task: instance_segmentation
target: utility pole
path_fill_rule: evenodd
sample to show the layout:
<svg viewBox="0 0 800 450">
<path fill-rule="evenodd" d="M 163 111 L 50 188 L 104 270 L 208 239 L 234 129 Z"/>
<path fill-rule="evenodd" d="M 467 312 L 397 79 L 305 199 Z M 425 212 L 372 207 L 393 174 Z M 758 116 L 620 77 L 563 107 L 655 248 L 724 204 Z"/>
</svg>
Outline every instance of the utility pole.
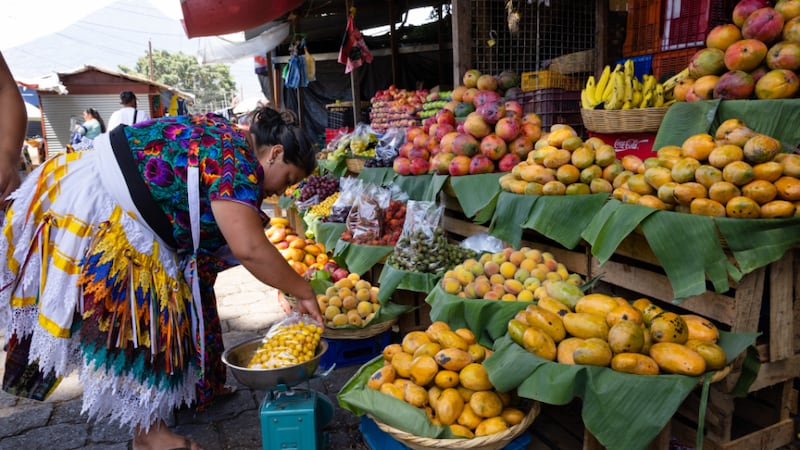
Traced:
<svg viewBox="0 0 800 450">
<path fill-rule="evenodd" d="M 152 44 L 150 39 L 148 39 L 148 49 L 149 71 L 149 80 L 153 82 L 153 67 L 152 48 Z"/>
</svg>

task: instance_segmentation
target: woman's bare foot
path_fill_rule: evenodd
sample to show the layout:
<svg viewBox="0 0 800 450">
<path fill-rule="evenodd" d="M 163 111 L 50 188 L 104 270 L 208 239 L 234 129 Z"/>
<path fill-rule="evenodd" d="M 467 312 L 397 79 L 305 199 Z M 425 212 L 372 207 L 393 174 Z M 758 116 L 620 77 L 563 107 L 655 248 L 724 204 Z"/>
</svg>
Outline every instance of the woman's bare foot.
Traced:
<svg viewBox="0 0 800 450">
<path fill-rule="evenodd" d="M 185 437 L 172 432 L 163 421 L 158 421 L 151 426 L 148 432 L 140 431 L 135 432 L 132 444 L 133 450 L 157 450 L 174 449 L 203 450 L 198 444 Z"/>
</svg>

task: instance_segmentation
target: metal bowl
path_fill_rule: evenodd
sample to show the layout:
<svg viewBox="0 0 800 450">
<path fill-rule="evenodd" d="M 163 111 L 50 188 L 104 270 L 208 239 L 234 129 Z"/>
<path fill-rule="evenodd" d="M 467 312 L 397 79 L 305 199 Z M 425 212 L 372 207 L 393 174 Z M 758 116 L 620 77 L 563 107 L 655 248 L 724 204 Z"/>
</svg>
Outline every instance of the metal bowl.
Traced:
<svg viewBox="0 0 800 450">
<path fill-rule="evenodd" d="M 225 351 L 222 356 L 222 360 L 231 370 L 235 378 L 242 384 L 254 390 L 266 390 L 282 384 L 289 387 L 307 380 L 312 377 L 319 365 L 321 357 L 328 349 L 328 342 L 321 339 L 316 350 L 315 356 L 311 359 L 300 364 L 274 369 L 253 369 L 246 367 L 262 342 L 262 338 L 256 338 L 237 345 Z"/>
</svg>

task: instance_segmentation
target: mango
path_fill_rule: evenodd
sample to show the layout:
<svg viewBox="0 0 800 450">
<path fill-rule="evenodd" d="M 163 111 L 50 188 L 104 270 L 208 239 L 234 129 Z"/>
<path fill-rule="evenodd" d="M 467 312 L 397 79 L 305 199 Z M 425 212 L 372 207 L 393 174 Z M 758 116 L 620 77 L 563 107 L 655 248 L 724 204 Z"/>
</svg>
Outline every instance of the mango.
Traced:
<svg viewBox="0 0 800 450">
<path fill-rule="evenodd" d="M 475 436 L 473 432 L 468 428 L 464 426 L 456 424 L 449 425 L 451 431 L 453 435 L 469 439 L 473 438 Z"/>
<path fill-rule="evenodd" d="M 573 336 L 586 339 L 593 338 L 607 339 L 609 328 L 607 323 L 605 317 L 587 313 L 568 313 L 562 319 L 567 332 Z"/>
<path fill-rule="evenodd" d="M 471 355 L 474 362 L 482 362 L 486 358 L 487 354 L 487 348 L 482 345 L 478 343 L 473 344 L 469 345 L 467 352 Z"/>
<path fill-rule="evenodd" d="M 523 348 L 529 352 L 534 354 L 544 359 L 552 361 L 555 360 L 557 352 L 556 344 L 552 337 L 542 330 L 534 326 L 531 326 L 526 329 L 523 335 Z"/>
<path fill-rule="evenodd" d="M 524 412 L 519 409 L 511 407 L 505 407 L 501 413 L 501 417 L 511 426 L 517 425 L 523 421 L 526 415 Z"/>
<path fill-rule="evenodd" d="M 453 371 L 449 370 L 441 370 L 436 373 L 434 380 L 434 384 L 438 387 L 442 389 L 451 388 L 456 387 L 459 383 L 459 377 L 458 372 Z"/>
<path fill-rule="evenodd" d="M 693 376 L 698 376 L 702 374 L 706 371 L 706 361 L 700 354 L 684 345 L 672 342 L 659 342 L 653 344 L 650 349 L 649 356 L 655 360 L 661 370 L 669 373 Z"/>
<path fill-rule="evenodd" d="M 414 406 L 419 407 L 425 406 L 428 402 L 428 391 L 423 387 L 419 385 L 412 383 L 408 383 L 405 387 L 403 393 L 403 399 L 408 403 Z"/>
<path fill-rule="evenodd" d="M 430 342 L 422 345 L 414 352 L 413 356 L 416 357 L 424 355 L 433 356 L 441 350 L 441 346 L 436 342 Z"/>
<path fill-rule="evenodd" d="M 451 330 L 450 326 L 446 322 L 440 321 L 434 321 L 429 325 L 425 331 L 431 341 L 435 341 L 438 342 L 438 332 L 445 330 Z"/>
<path fill-rule="evenodd" d="M 464 367 L 459 373 L 460 384 L 464 387 L 471 390 L 476 391 L 488 390 L 493 388 L 488 376 L 488 374 L 484 366 L 478 363 L 471 363 Z"/>
<path fill-rule="evenodd" d="M 476 427 L 475 434 L 476 437 L 481 436 L 485 436 L 505 431 L 508 429 L 508 424 L 499 416 L 495 416 L 484 420 Z"/>
<path fill-rule="evenodd" d="M 424 331 L 411 331 L 402 338 L 401 344 L 403 351 L 411 355 L 413 355 L 417 348 L 424 344 L 431 342 L 431 340 Z"/>
<path fill-rule="evenodd" d="M 523 336 L 525 331 L 529 326 L 527 323 L 527 319 L 523 322 L 517 319 L 512 319 L 508 321 L 507 329 L 509 334 L 513 341 L 519 345 L 524 347 Z"/>
<path fill-rule="evenodd" d="M 621 353 L 614 355 L 611 361 L 611 369 L 621 372 L 642 375 L 659 375 L 659 368 L 656 362 L 650 357 L 646 355 L 637 353 Z"/>
<path fill-rule="evenodd" d="M 573 311 L 579 299 L 584 296 L 583 292 L 580 288 L 565 281 L 559 280 L 550 280 L 544 283 L 548 296 L 549 296 L 559 301 Z"/>
<path fill-rule="evenodd" d="M 386 362 L 391 362 L 393 356 L 398 353 L 403 352 L 402 346 L 397 343 L 393 343 L 384 347 L 382 354 Z"/>
<path fill-rule="evenodd" d="M 437 386 L 433 386 L 428 389 L 428 403 L 431 408 L 435 408 L 436 402 L 441 395 L 443 389 Z"/>
<path fill-rule="evenodd" d="M 437 400 L 435 410 L 436 416 L 441 423 L 445 425 L 450 425 L 454 424 L 462 412 L 464 405 L 464 401 L 458 391 L 453 388 L 448 388 L 443 391 Z"/>
<path fill-rule="evenodd" d="M 560 342 L 557 349 L 557 362 L 564 364 L 574 365 L 575 363 L 573 356 L 575 350 L 585 339 L 574 337 L 569 337 Z"/>
<path fill-rule="evenodd" d="M 409 378 L 410 374 L 410 368 L 413 357 L 411 354 L 404 352 L 399 352 L 392 357 L 391 366 L 395 369 L 397 377 L 405 378 Z"/>
<path fill-rule="evenodd" d="M 391 383 L 386 383 L 381 385 L 379 389 L 380 392 L 394 397 L 400 400 L 404 400 L 404 394 L 403 390 L 396 385 Z"/>
<path fill-rule="evenodd" d="M 647 305 L 642 309 L 642 314 L 644 323 L 649 326 L 653 318 L 660 314 L 664 312 L 663 308 L 655 304 L 651 303 Z"/>
<path fill-rule="evenodd" d="M 501 415 L 503 408 L 503 403 L 499 395 L 495 392 L 491 390 L 479 391 L 474 393 L 469 400 L 469 405 L 475 414 L 483 418 L 487 418 Z"/>
<path fill-rule="evenodd" d="M 620 304 L 606 315 L 606 322 L 611 327 L 620 321 L 625 320 L 639 324 L 643 324 L 643 317 L 641 312 L 630 304 L 626 302 L 624 304 Z"/>
<path fill-rule="evenodd" d="M 608 295 L 599 293 L 592 293 L 584 296 L 579 299 L 575 306 L 574 311 L 578 313 L 588 313 L 603 316 L 605 317 L 609 312 L 618 306 L 618 302 L 612 297 Z"/>
<path fill-rule="evenodd" d="M 688 348 L 698 353 L 706 361 L 706 370 L 719 370 L 725 367 L 727 359 L 724 349 L 715 343 L 709 341 L 689 339 L 684 345 Z"/>
<path fill-rule="evenodd" d="M 719 338 L 719 330 L 716 325 L 709 320 L 701 316 L 694 314 L 683 314 L 682 317 L 686 323 L 688 328 L 688 340 L 702 340 L 712 342 L 716 342 Z"/>
<path fill-rule="evenodd" d="M 395 380 L 396 373 L 395 369 L 391 366 L 386 366 L 386 365 L 376 370 L 373 374 L 369 379 L 367 383 L 368 388 L 376 390 L 379 390 L 381 386 L 385 383 L 391 383 Z"/>
<path fill-rule="evenodd" d="M 578 345 L 573 352 L 573 358 L 576 364 L 599 366 L 603 367 L 609 365 L 612 359 L 613 354 L 609 345 L 605 340 L 598 338 L 588 338 Z"/>
<path fill-rule="evenodd" d="M 673 342 L 681 344 L 685 343 L 688 339 L 688 334 L 689 328 L 685 321 L 679 314 L 670 311 L 666 311 L 652 318 L 650 325 L 650 333 L 654 342 Z"/>
<path fill-rule="evenodd" d="M 409 377 L 411 381 L 418 385 L 423 386 L 428 385 L 434 378 L 439 370 L 439 366 L 432 356 L 428 355 L 422 355 L 414 358 L 411 362 L 409 369 Z"/>
<path fill-rule="evenodd" d="M 455 329 L 455 333 L 464 339 L 468 345 L 475 344 L 477 340 L 475 335 L 470 329 L 464 328 Z"/>
<path fill-rule="evenodd" d="M 467 365 L 474 362 L 472 355 L 466 351 L 455 348 L 448 348 L 438 351 L 434 357 L 435 360 L 443 369 L 458 372 Z"/>
<path fill-rule="evenodd" d="M 529 305 L 526 309 L 526 319 L 529 326 L 533 326 L 538 328 L 546 333 L 557 343 L 564 339 L 566 336 L 566 331 L 560 317 L 554 313 L 534 305 Z"/>
<path fill-rule="evenodd" d="M 438 341 L 441 346 L 445 349 L 450 348 L 454 348 L 466 351 L 469 345 L 466 340 L 459 335 L 453 331 L 447 330 L 443 330 L 438 333 Z"/>
<path fill-rule="evenodd" d="M 539 298 L 537 304 L 540 308 L 544 309 L 556 314 L 561 317 L 565 314 L 572 311 L 564 305 L 564 304 L 557 300 L 549 296 L 546 295 Z"/>
<path fill-rule="evenodd" d="M 640 325 L 630 321 L 623 320 L 618 322 L 610 328 L 608 335 L 608 343 L 611 349 L 614 354 L 621 353 L 640 353 L 644 345 L 644 330 Z"/>
</svg>

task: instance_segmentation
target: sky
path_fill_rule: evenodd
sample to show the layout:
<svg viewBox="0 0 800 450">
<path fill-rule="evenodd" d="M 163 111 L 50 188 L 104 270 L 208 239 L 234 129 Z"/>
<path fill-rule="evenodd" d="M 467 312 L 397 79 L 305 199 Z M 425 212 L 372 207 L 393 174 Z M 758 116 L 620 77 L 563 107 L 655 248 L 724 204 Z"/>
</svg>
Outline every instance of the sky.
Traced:
<svg viewBox="0 0 800 450">
<path fill-rule="evenodd" d="M 181 23 L 180 0 L 93 0 L 86 2 L 66 2 L 62 0 L 28 0 L 15 3 L 15 7 L 4 7 L 0 13 L 0 48 L 15 78 L 21 81 L 33 80 L 53 72 L 67 72 L 88 64 L 116 71 L 120 65 L 134 68 L 138 58 L 146 56 L 149 43 L 153 50 L 164 50 L 174 53 L 180 52 L 195 56 L 199 45 L 199 39 L 187 39 Z M 229 65 L 240 96 L 244 98 L 261 95 L 252 58 L 245 58 Z"/>
</svg>

